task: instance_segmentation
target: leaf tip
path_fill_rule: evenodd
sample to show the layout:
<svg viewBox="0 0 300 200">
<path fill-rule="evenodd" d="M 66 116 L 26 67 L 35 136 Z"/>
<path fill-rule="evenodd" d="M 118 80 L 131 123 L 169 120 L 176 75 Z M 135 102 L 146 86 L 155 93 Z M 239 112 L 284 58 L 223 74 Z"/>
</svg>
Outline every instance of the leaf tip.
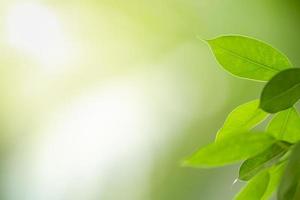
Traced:
<svg viewBox="0 0 300 200">
<path fill-rule="evenodd" d="M 210 40 L 205 39 L 204 40 L 202 36 L 198 35 L 197 34 L 196 38 L 201 41 L 205 43 L 209 43 Z"/>
<path fill-rule="evenodd" d="M 233 181 L 232 186 L 239 182 L 240 180 L 241 179 L 237 178 Z"/>
</svg>

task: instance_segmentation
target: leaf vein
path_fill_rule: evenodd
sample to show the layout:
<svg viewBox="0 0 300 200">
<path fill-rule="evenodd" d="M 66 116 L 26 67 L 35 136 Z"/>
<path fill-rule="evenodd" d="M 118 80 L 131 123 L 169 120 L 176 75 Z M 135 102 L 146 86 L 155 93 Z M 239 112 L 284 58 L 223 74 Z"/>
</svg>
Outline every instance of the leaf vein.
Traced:
<svg viewBox="0 0 300 200">
<path fill-rule="evenodd" d="M 289 109 L 284 121 L 284 122 L 281 127 L 280 130 L 278 138 L 279 136 L 279 139 L 282 139 L 284 133 L 288 123 L 290 117 L 291 111 L 291 109 Z"/>
<path fill-rule="evenodd" d="M 267 104 L 275 99 L 279 98 L 287 93 L 292 90 L 300 86 L 300 82 L 296 84 L 285 91 L 281 93 L 280 94 L 273 97 L 266 101 L 265 100 L 265 104 Z"/>
<path fill-rule="evenodd" d="M 246 57 L 243 56 L 233 51 L 223 47 L 217 44 L 214 45 L 218 46 L 221 49 L 225 51 L 233 56 L 237 57 L 243 60 L 245 60 L 253 64 L 259 65 L 260 66 L 264 68 L 272 71 L 279 72 L 280 70 L 267 65 L 256 61 L 250 58 Z M 256 68 L 255 70 L 257 70 Z"/>
</svg>

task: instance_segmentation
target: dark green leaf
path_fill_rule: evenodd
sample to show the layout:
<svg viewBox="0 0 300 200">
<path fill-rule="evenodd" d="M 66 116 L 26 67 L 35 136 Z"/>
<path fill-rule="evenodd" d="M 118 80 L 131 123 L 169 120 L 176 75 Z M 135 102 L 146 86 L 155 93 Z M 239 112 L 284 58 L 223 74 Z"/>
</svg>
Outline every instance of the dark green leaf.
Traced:
<svg viewBox="0 0 300 200">
<path fill-rule="evenodd" d="M 299 100 L 300 96 L 300 68 L 291 68 L 293 69 L 288 69 L 281 72 L 274 76 L 266 85 L 263 90 L 261 97 L 260 107 L 267 112 L 274 113 L 287 109 L 291 107 Z"/>
<path fill-rule="evenodd" d="M 300 176 L 300 143 L 298 143 L 294 148 L 291 155 L 285 171 L 283 175 L 283 177 L 279 187 L 278 196 L 278 200 L 297 200 L 296 195 L 298 195 L 299 191 L 297 193 L 297 190 L 299 190 Z"/>
<path fill-rule="evenodd" d="M 260 41 L 248 37 L 240 36 L 236 36 L 225 36 L 219 37 L 215 39 L 209 40 L 208 42 L 212 49 L 215 56 L 218 61 L 226 70 L 234 75 L 250 79 L 266 81 L 268 80 L 280 71 L 288 68 L 292 66 L 287 57 L 283 54 L 269 45 Z"/>
<path fill-rule="evenodd" d="M 264 171 L 256 176 L 250 181 L 248 183 L 242 190 L 235 198 L 235 200 L 261 200 L 263 197 L 268 188 L 269 183 L 270 179 L 270 174 L 267 172 L 269 171 Z"/>
<path fill-rule="evenodd" d="M 240 106 L 239 106 L 230 113 L 227 118 L 222 128 L 218 131 L 217 138 L 218 139 L 220 139 L 235 132 L 240 131 L 248 131 L 266 118 L 268 114 L 263 111 L 259 108 L 259 100 L 255 100 L 246 103 Z"/>
<path fill-rule="evenodd" d="M 183 164 L 188 166 L 201 167 L 212 167 L 221 166 L 229 164 L 234 163 L 241 160 L 246 159 L 259 153 L 263 149 L 267 148 L 275 142 L 274 138 L 264 133 L 247 133 L 242 133 L 244 134 L 237 133 L 224 138 L 206 146 L 202 148 L 197 152 L 187 159 Z"/>
<path fill-rule="evenodd" d="M 284 142 L 278 141 L 262 152 L 255 156 L 248 159 L 241 165 L 239 173 L 239 179 L 247 181 L 263 170 L 270 167 L 274 164 L 278 162 L 283 155 L 287 152 L 290 146 L 290 144 Z"/>
<path fill-rule="evenodd" d="M 271 120 L 267 129 L 267 132 L 274 136 L 275 138 L 279 140 L 283 140 L 291 143 L 295 143 L 300 140 L 300 118 L 299 114 L 295 108 L 294 107 L 280 112 Z"/>
</svg>

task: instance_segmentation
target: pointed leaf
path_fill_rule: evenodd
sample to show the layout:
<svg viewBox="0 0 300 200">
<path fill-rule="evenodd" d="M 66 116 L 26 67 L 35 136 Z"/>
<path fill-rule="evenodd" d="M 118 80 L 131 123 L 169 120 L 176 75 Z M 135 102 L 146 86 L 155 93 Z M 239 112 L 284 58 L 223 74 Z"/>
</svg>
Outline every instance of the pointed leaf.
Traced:
<svg viewBox="0 0 300 200">
<path fill-rule="evenodd" d="M 267 116 L 268 114 L 260 109 L 259 108 L 259 100 L 255 100 L 246 103 L 240 106 L 239 106 L 230 113 L 227 118 L 222 128 L 218 131 L 217 135 L 217 139 L 220 139 L 232 133 L 239 131 L 245 131 L 249 130 L 254 127 L 259 123 L 263 121 Z"/>
<path fill-rule="evenodd" d="M 247 37 L 230 35 L 216 38 L 208 41 L 209 44 L 217 60 L 226 70 L 234 75 L 241 77 L 250 79 L 266 81 L 268 80 L 281 70 L 286 69 L 292 66 L 287 57 L 283 54 L 269 45 L 260 41 Z"/>
<path fill-rule="evenodd" d="M 261 152 L 261 150 L 266 148 L 276 141 L 267 134 L 263 133 L 248 133 L 250 132 L 242 134 L 238 133 L 224 138 L 224 139 L 217 141 L 202 148 L 185 161 L 183 164 L 187 166 L 202 167 L 212 167 L 221 166 L 234 163 L 244 159 L 246 159 Z"/>
<path fill-rule="evenodd" d="M 262 152 L 255 156 L 248 159 L 241 165 L 239 173 L 239 179 L 247 181 L 263 170 L 270 167 L 274 164 L 278 162 L 283 155 L 287 152 L 290 146 L 290 144 L 285 142 L 278 141 Z"/>
<path fill-rule="evenodd" d="M 291 68 L 293 69 L 288 69 L 281 72 L 277 74 L 267 83 L 262 92 L 261 97 L 260 107 L 267 112 L 271 113 L 275 113 L 289 108 L 293 106 L 300 98 L 300 68 Z"/>
<path fill-rule="evenodd" d="M 295 108 L 294 107 L 287 110 L 282 111 L 275 115 L 275 116 L 271 121 L 267 129 L 267 132 L 274 136 L 275 138 L 279 140 L 283 140 L 291 143 L 295 143 L 300 140 L 300 118 L 299 114 Z"/>
<path fill-rule="evenodd" d="M 297 193 L 297 190 L 299 190 L 300 176 L 300 143 L 298 143 L 294 148 L 291 155 L 280 184 L 278 194 L 278 200 L 295 200 L 298 198 L 295 198 L 296 194 L 298 195 L 299 191 Z"/>
<path fill-rule="evenodd" d="M 256 176 L 250 181 L 248 183 L 242 190 L 235 198 L 235 200 L 261 200 L 263 197 L 268 188 L 269 183 L 270 179 L 270 174 L 267 172 L 269 171 L 264 171 Z"/>
</svg>

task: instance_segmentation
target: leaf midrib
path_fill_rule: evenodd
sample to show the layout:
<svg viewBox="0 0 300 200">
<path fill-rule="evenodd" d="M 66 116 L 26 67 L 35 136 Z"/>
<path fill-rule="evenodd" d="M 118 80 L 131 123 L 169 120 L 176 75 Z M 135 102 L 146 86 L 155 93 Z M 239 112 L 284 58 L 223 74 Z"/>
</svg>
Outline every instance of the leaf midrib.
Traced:
<svg viewBox="0 0 300 200">
<path fill-rule="evenodd" d="M 258 165 L 251 169 L 246 173 L 247 175 L 252 174 L 252 172 L 256 171 L 260 169 L 268 167 L 269 163 L 271 163 L 275 161 L 284 155 L 286 151 L 283 147 L 282 149 L 278 150 L 278 152 L 274 153 L 269 159 L 265 160 Z"/>
<path fill-rule="evenodd" d="M 300 82 L 296 84 L 283 92 L 278 95 L 273 97 L 266 101 L 265 102 L 264 104 L 267 104 L 275 99 L 279 98 L 287 93 L 292 90 L 300 86 Z"/>
<path fill-rule="evenodd" d="M 233 51 L 223 47 L 218 44 L 214 44 L 217 46 L 228 53 L 243 60 L 245 60 L 253 64 L 255 64 L 260 66 L 264 68 L 275 72 L 279 72 L 280 70 L 267 65 L 256 61 L 250 58 L 246 57 L 243 56 Z"/>
<path fill-rule="evenodd" d="M 287 114 L 286 114 L 284 122 L 281 127 L 280 130 L 278 138 L 279 136 L 279 139 L 281 139 L 283 138 L 283 135 L 284 133 L 290 118 L 290 116 L 292 109 L 289 109 Z"/>
<path fill-rule="evenodd" d="M 260 108 L 258 106 L 257 109 L 253 112 L 255 113 L 252 113 L 251 117 L 250 117 L 243 123 L 241 127 L 245 127 L 250 128 L 250 129 L 254 127 L 256 124 L 255 124 L 250 127 L 246 127 L 249 126 L 249 123 L 261 114 L 260 112 Z"/>
</svg>

